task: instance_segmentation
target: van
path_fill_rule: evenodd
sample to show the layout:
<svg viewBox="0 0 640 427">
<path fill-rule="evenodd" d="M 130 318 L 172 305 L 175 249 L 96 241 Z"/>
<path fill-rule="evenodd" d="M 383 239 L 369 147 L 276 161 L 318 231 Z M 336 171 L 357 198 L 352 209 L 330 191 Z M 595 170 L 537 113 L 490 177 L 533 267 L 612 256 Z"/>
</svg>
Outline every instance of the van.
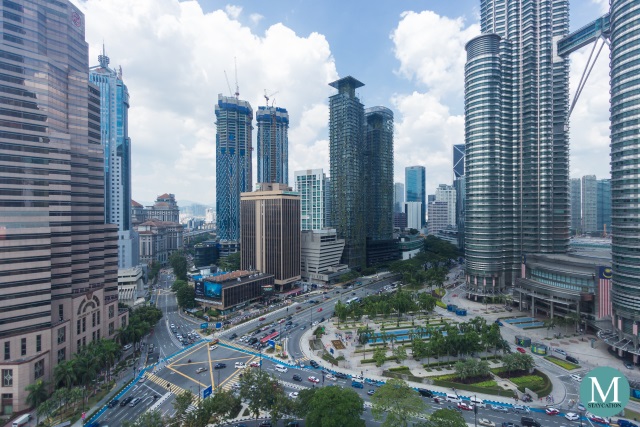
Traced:
<svg viewBox="0 0 640 427">
<path fill-rule="evenodd" d="M 470 402 L 474 405 L 480 408 L 486 408 L 486 405 L 482 399 L 478 398 L 475 396 L 474 396 L 470 398 Z"/>
<path fill-rule="evenodd" d="M 541 427 L 541 424 L 537 421 L 530 417 L 523 416 L 521 419 L 521 423 L 523 427 Z"/>
<path fill-rule="evenodd" d="M 446 396 L 446 400 L 447 402 L 460 403 L 461 401 L 461 399 L 455 394 L 447 394 Z"/>
<path fill-rule="evenodd" d="M 277 372 L 286 373 L 288 370 L 288 368 L 283 365 L 279 364 L 277 364 L 275 365 L 275 369 Z"/>
<path fill-rule="evenodd" d="M 13 421 L 12 427 L 21 427 L 25 426 L 29 423 L 31 419 L 31 415 L 29 414 L 25 414 Z"/>
</svg>

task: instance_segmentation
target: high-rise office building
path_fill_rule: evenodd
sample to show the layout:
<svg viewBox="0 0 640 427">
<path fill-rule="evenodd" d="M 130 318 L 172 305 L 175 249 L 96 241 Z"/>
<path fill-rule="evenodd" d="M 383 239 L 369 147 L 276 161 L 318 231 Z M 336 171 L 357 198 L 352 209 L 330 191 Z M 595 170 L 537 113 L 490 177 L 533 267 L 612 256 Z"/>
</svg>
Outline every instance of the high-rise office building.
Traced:
<svg viewBox="0 0 640 427">
<path fill-rule="evenodd" d="M 325 213 L 324 220 L 324 227 L 333 227 L 332 214 L 332 190 L 331 181 L 330 177 L 325 177 L 324 182 L 324 215 Z"/>
<path fill-rule="evenodd" d="M 597 231 L 597 180 L 595 175 L 587 175 L 582 177 L 581 184 L 582 192 L 581 201 L 582 223 L 582 231 L 585 233 L 591 233 Z"/>
<path fill-rule="evenodd" d="M 444 184 L 440 184 L 436 190 L 436 201 L 442 202 L 446 202 L 448 211 L 446 221 L 446 225 L 453 227 L 456 227 L 456 214 L 457 196 L 455 188 L 452 186 Z"/>
<path fill-rule="evenodd" d="M 403 205 L 405 201 L 405 189 L 404 184 L 400 183 L 394 183 L 394 213 L 403 212 Z"/>
<path fill-rule="evenodd" d="M 342 262 L 352 268 L 366 268 L 366 241 L 365 188 L 364 175 L 365 163 L 365 128 L 364 107 L 355 93 L 356 89 L 365 85 L 349 75 L 329 84 L 339 92 L 329 98 L 329 113 L 330 172 L 332 189 L 337 190 L 331 192 L 331 227 L 335 228 L 340 238 L 345 240 Z"/>
<path fill-rule="evenodd" d="M 296 171 L 294 174 L 295 182 L 295 191 L 300 195 L 301 215 L 301 230 L 319 230 L 325 228 L 325 197 L 325 186 L 326 178 L 322 169 L 311 169 L 309 170 Z"/>
<path fill-rule="evenodd" d="M 0 345 L 3 351 L 0 412 L 8 414 L 28 409 L 26 386 L 40 379 L 51 384 L 53 370 L 59 362 L 71 359 L 80 348 L 102 338 L 112 338 L 116 330 L 127 326 L 127 312 L 118 309 L 118 225 L 105 224 L 104 177 L 104 154 L 100 132 L 100 89 L 89 81 L 88 45 L 85 41 L 85 17 L 69 0 L 48 1 L 34 0 L 16 2 L 5 0 L 0 18 L 5 35 L 0 42 L 2 54 L 0 129 L 3 158 L 0 170 L 0 193 L 2 197 L 0 236 L 0 289 Z"/>
<path fill-rule="evenodd" d="M 288 138 L 289 116 L 287 110 L 283 108 L 271 106 L 260 106 L 256 112 L 257 130 L 257 178 L 259 183 L 277 183 L 288 184 Z"/>
<path fill-rule="evenodd" d="M 581 208 L 582 204 L 581 199 L 582 192 L 581 185 L 581 180 L 578 178 L 574 178 L 570 180 L 570 196 L 571 218 L 571 228 L 573 232 L 577 233 L 581 232 L 582 228 L 581 217 L 582 219 Z"/>
<path fill-rule="evenodd" d="M 611 183 L 610 179 L 597 180 L 597 210 L 596 214 L 597 228 L 598 232 L 609 234 L 611 233 Z"/>
<path fill-rule="evenodd" d="M 90 68 L 89 75 L 89 80 L 100 88 L 100 131 L 102 144 L 105 154 L 104 158 L 105 180 L 105 223 L 118 224 L 118 254 L 119 268 L 129 268 L 138 265 L 138 238 L 132 228 L 131 219 L 131 143 L 128 133 L 128 123 L 129 95 L 127 87 L 123 82 L 121 68 L 117 71 L 109 67 L 109 58 L 104 51 L 98 58 L 99 65 Z M 95 115 L 99 111 L 89 111 Z"/>
<path fill-rule="evenodd" d="M 459 178 L 465 175 L 465 144 L 457 144 L 453 146 L 453 170 L 454 180 Z"/>
<path fill-rule="evenodd" d="M 404 211 L 406 223 L 406 227 L 409 228 L 419 230 L 422 228 L 423 221 L 422 220 L 422 209 L 421 202 L 404 202 Z"/>
<path fill-rule="evenodd" d="M 256 191 L 241 194 L 241 269 L 251 271 L 255 270 L 265 273 L 274 275 L 275 285 L 278 291 L 290 290 L 294 282 L 299 281 L 301 277 L 301 264 L 300 255 L 301 241 L 300 218 L 300 197 L 286 185 L 277 183 L 258 183 Z"/>
<path fill-rule="evenodd" d="M 466 178 L 464 175 L 454 180 L 454 188 L 456 191 L 456 226 L 458 230 L 458 248 L 464 248 L 465 236 L 465 222 L 466 200 Z"/>
<path fill-rule="evenodd" d="M 216 223 L 220 240 L 237 241 L 240 237 L 240 193 L 252 191 L 252 108 L 248 102 L 219 94 L 217 103 L 215 107 L 216 123 Z"/>
<path fill-rule="evenodd" d="M 421 224 L 419 230 L 425 224 L 426 218 L 426 208 L 427 204 L 425 187 L 426 183 L 426 172 L 424 166 L 411 166 L 405 168 L 405 183 L 406 195 L 405 202 L 421 202 Z"/>
<path fill-rule="evenodd" d="M 393 230 L 393 159 L 394 131 L 393 112 L 385 107 L 377 106 L 365 109 L 366 132 L 365 139 L 365 161 L 364 174 L 365 196 L 366 234 L 368 240 L 387 240 L 392 238 Z"/>
<path fill-rule="evenodd" d="M 507 2 L 500 0 L 480 0 L 481 34 L 466 44 L 467 60 L 465 67 L 465 160 L 466 194 L 465 249 L 468 292 L 479 296 L 501 291 L 514 283 L 521 270 L 521 255 L 529 253 L 565 253 L 569 242 L 569 154 L 568 135 L 565 129 L 568 113 L 568 60 L 557 56 L 554 43 L 569 32 L 569 0 Z"/>
<path fill-rule="evenodd" d="M 429 218 L 427 226 L 428 234 L 432 235 L 436 235 L 438 231 L 446 229 L 451 224 L 448 224 L 449 220 L 450 212 L 450 207 L 447 201 L 439 201 L 438 200 L 429 203 L 428 210 L 428 216 Z"/>
<path fill-rule="evenodd" d="M 612 244 L 612 286 L 611 290 L 612 312 L 612 323 L 618 335 L 616 347 L 633 353 L 635 361 L 640 353 L 640 343 L 638 331 L 638 321 L 640 317 L 640 297 L 637 292 L 640 281 L 640 246 L 640 207 L 638 200 L 640 185 L 637 178 L 640 174 L 640 124 L 637 119 L 640 114 L 640 107 L 636 101 L 640 85 L 640 75 L 636 67 L 630 65 L 640 61 L 640 45 L 636 36 L 640 14 L 637 0 L 611 0 L 609 20 L 610 24 L 610 89 L 611 99 L 610 114 L 611 148 Z"/>
</svg>

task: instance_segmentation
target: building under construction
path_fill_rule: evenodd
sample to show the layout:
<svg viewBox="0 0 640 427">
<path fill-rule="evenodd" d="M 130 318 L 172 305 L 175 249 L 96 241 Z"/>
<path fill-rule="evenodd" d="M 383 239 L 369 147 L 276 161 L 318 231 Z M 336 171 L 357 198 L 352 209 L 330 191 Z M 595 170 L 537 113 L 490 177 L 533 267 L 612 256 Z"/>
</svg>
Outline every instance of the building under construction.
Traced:
<svg viewBox="0 0 640 427">
<path fill-rule="evenodd" d="M 288 184 L 288 138 L 289 116 L 286 109 L 273 106 L 260 106 L 256 112 L 257 130 L 257 174 L 259 183 L 275 183 Z"/>
</svg>

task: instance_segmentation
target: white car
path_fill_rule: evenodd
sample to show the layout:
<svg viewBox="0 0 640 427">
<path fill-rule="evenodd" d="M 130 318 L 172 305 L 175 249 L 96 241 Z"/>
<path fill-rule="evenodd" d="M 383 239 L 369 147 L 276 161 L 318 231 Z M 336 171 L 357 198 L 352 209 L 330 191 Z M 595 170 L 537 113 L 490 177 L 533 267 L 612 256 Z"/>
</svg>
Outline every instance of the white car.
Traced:
<svg viewBox="0 0 640 427">
<path fill-rule="evenodd" d="M 336 381 L 337 379 L 335 375 L 331 374 L 328 374 L 324 377 L 328 380 Z"/>
<path fill-rule="evenodd" d="M 483 418 L 482 418 L 478 420 L 478 424 L 482 426 L 493 427 L 497 426 L 496 425 L 495 423 L 487 419 Z"/>
<path fill-rule="evenodd" d="M 568 420 L 573 421 L 579 420 L 580 418 L 581 417 L 577 414 L 572 412 L 569 412 L 565 414 L 565 418 Z"/>
<path fill-rule="evenodd" d="M 571 374 L 570 377 L 574 380 L 578 382 L 581 382 L 582 381 L 582 377 L 580 375 L 576 374 Z"/>
<path fill-rule="evenodd" d="M 123 347 L 123 351 L 125 351 L 129 350 L 132 346 L 132 344 L 127 344 Z"/>
<path fill-rule="evenodd" d="M 291 392 L 290 391 L 289 396 L 290 398 L 294 399 L 298 397 L 299 393 L 295 391 Z"/>
<path fill-rule="evenodd" d="M 210 351 L 212 351 L 218 348 L 218 346 L 216 345 L 211 345 L 209 348 Z"/>
<path fill-rule="evenodd" d="M 238 369 L 244 369 L 246 366 L 244 362 L 235 362 L 235 368 Z"/>
</svg>

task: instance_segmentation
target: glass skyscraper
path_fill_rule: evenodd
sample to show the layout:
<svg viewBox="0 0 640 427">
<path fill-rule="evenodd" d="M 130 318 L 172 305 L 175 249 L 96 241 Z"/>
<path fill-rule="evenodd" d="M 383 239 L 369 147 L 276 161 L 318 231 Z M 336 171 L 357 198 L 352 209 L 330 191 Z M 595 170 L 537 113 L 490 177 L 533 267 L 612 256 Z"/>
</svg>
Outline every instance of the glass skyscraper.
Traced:
<svg viewBox="0 0 640 427">
<path fill-rule="evenodd" d="M 256 112 L 257 130 L 257 178 L 259 183 L 277 183 L 288 184 L 288 138 L 289 116 L 286 109 L 277 107 L 260 106 Z"/>
<path fill-rule="evenodd" d="M 461 177 L 465 175 L 465 144 L 458 144 L 453 146 L 453 166 L 454 180 Z"/>
<path fill-rule="evenodd" d="M 394 183 L 394 213 L 398 213 L 403 211 L 403 205 L 405 201 L 405 188 L 404 184 L 400 183 Z"/>
<path fill-rule="evenodd" d="M 253 113 L 249 102 L 218 94 L 218 102 L 215 107 L 216 127 L 216 219 L 219 240 L 239 241 L 240 236 L 240 193 L 252 191 L 252 123 Z"/>
<path fill-rule="evenodd" d="M 597 231 L 597 181 L 595 175 L 584 175 L 581 180 L 582 195 L 581 197 L 582 227 L 583 233 L 591 233 Z"/>
<path fill-rule="evenodd" d="M 99 65 L 90 68 L 89 80 L 100 88 L 100 131 L 102 144 L 104 149 L 105 197 L 105 222 L 118 225 L 118 238 L 119 268 L 128 268 L 138 265 L 139 254 L 137 236 L 131 226 L 131 141 L 128 134 L 129 91 L 123 81 L 121 69 L 117 71 L 109 67 L 110 60 L 104 51 L 98 58 Z M 91 111 L 90 114 L 94 114 L 98 111 Z"/>
<path fill-rule="evenodd" d="M 329 125 L 330 171 L 332 189 L 331 194 L 331 226 L 335 228 L 339 238 L 346 240 L 341 263 L 357 269 L 366 267 L 366 231 L 364 170 L 365 166 L 365 124 L 364 107 L 355 93 L 356 89 L 365 85 L 354 78 L 349 76 L 330 83 L 339 92 L 329 98 Z"/>
<path fill-rule="evenodd" d="M 421 227 L 425 224 L 426 216 L 426 208 L 427 204 L 425 187 L 426 183 L 426 171 L 424 166 L 410 166 L 405 168 L 405 183 L 406 195 L 405 202 L 418 202 L 422 203 L 421 208 Z"/>
<path fill-rule="evenodd" d="M 565 0 L 507 2 L 503 0 L 480 0 L 481 35 L 468 42 L 465 72 L 465 142 L 466 210 L 465 233 L 466 278 L 470 292 L 479 295 L 500 291 L 511 285 L 519 275 L 521 256 L 528 253 L 565 253 L 569 241 L 569 154 L 568 135 L 565 129 L 568 111 L 568 60 L 558 56 L 554 50 L 555 41 L 569 33 L 569 1 Z"/>
<path fill-rule="evenodd" d="M 575 178 L 570 180 L 570 199 L 571 221 L 571 228 L 573 232 L 577 233 L 581 232 L 582 228 L 581 219 L 581 179 Z"/>
<path fill-rule="evenodd" d="M 610 179 L 597 180 L 597 210 L 596 214 L 597 222 L 597 231 L 602 233 L 611 234 L 611 183 Z"/>
<path fill-rule="evenodd" d="M 394 129 L 393 112 L 385 107 L 378 106 L 365 109 L 366 130 L 365 143 L 365 159 L 364 178 L 366 190 L 365 203 L 367 238 L 374 240 L 386 240 L 392 238 L 393 230 L 393 161 Z"/>
</svg>

